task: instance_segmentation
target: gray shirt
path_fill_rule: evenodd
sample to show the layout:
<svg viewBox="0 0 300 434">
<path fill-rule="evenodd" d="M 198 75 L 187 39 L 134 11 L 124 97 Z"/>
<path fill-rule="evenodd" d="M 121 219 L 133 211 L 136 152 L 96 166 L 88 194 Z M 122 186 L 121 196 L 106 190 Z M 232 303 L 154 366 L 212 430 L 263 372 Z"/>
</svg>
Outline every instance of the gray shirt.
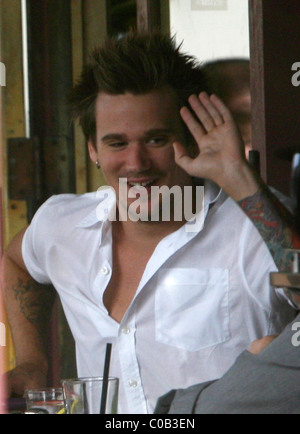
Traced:
<svg viewBox="0 0 300 434">
<path fill-rule="evenodd" d="M 242 353 L 230 370 L 218 381 L 205 383 L 182 390 L 173 391 L 159 400 L 155 413 L 160 414 L 164 413 L 173 414 L 300 414 L 300 314 L 293 323 L 289 325 L 281 335 L 259 355 L 254 355 L 248 352 Z"/>
</svg>

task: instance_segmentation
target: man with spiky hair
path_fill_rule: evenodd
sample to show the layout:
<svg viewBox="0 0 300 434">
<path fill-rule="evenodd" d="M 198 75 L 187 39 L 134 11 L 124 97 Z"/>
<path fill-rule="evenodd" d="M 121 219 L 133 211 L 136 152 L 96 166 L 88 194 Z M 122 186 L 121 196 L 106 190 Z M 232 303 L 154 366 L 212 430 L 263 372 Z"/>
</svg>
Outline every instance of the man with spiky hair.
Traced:
<svg viewBox="0 0 300 434">
<path fill-rule="evenodd" d="M 10 375 L 10 386 L 19 393 L 28 383 L 40 385 L 46 380 L 47 361 L 42 348 L 41 337 L 45 326 L 46 290 L 35 284 L 53 284 L 59 294 L 76 343 L 78 376 L 102 376 L 105 348 L 108 341 L 113 344 L 110 374 L 120 378 L 119 413 L 150 413 L 154 410 L 157 398 L 172 389 L 184 387 L 221 377 L 240 353 L 256 339 L 279 332 L 295 315 L 283 291 L 276 291 L 269 285 L 269 272 L 290 266 L 290 259 L 284 249 L 292 246 L 292 230 L 282 217 L 264 185 L 253 173 L 244 156 L 244 145 L 230 113 L 219 98 L 210 94 L 205 75 L 195 59 L 181 52 L 174 40 L 166 36 L 130 34 L 120 40 L 109 39 L 95 51 L 72 92 L 70 100 L 73 118 L 78 118 L 85 134 L 90 158 L 101 169 L 109 189 L 101 189 L 100 194 L 60 195 L 50 198 L 38 211 L 28 229 L 17 236 L 7 249 L 4 259 L 6 305 L 15 342 L 18 366 Z M 164 204 L 161 197 L 154 194 L 155 188 L 179 186 L 183 196 L 189 187 L 192 215 L 202 217 L 202 224 L 193 231 L 188 230 L 192 222 L 186 218 L 176 219 L 174 209 L 167 222 L 162 217 Z M 201 179 L 205 190 L 203 207 L 196 208 Z M 137 199 L 139 220 L 131 219 L 130 213 Z M 110 218 L 113 207 L 117 210 L 115 218 Z M 118 187 L 123 180 L 122 194 Z"/>
</svg>

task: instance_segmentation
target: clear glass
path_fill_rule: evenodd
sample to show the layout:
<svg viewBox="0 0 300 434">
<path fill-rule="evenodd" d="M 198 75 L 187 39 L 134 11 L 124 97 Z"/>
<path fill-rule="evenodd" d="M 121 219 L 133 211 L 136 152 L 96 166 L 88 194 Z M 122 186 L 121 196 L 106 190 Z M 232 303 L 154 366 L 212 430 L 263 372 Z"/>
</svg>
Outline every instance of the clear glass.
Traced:
<svg viewBox="0 0 300 434">
<path fill-rule="evenodd" d="M 67 379 L 62 381 L 63 390 L 67 414 L 100 414 L 103 385 L 103 377 L 92 377 L 94 378 L 89 378 Z M 118 408 L 119 378 L 110 377 L 108 383 L 106 405 L 105 414 L 118 414 Z"/>
<path fill-rule="evenodd" d="M 57 414 L 64 409 L 64 401 L 63 392 L 62 388 L 47 388 L 43 389 L 34 389 L 25 391 L 26 405 L 27 412 L 36 412 L 48 414 Z"/>
</svg>

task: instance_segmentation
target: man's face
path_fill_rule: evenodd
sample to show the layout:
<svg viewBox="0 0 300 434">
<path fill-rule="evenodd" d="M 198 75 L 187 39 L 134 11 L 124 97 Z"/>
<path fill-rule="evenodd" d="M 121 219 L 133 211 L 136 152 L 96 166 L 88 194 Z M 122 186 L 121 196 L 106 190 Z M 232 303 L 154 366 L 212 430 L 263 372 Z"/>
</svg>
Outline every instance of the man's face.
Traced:
<svg viewBox="0 0 300 434">
<path fill-rule="evenodd" d="M 100 93 L 96 102 L 96 125 L 97 131 L 96 148 L 90 141 L 89 146 L 90 157 L 94 162 L 98 159 L 107 184 L 113 187 L 120 201 L 119 206 L 125 205 L 119 195 L 119 178 L 127 178 L 127 209 L 136 198 L 128 198 L 128 192 L 133 186 L 137 191 L 140 184 L 147 189 L 147 210 L 151 209 L 151 191 L 152 186 L 166 186 L 170 188 L 177 185 L 182 187 L 192 185 L 192 178 L 178 166 L 174 160 L 173 142 L 177 140 L 184 144 L 184 132 L 175 95 L 168 89 L 154 91 L 141 95 L 135 95 L 128 93 L 121 95 L 111 95 L 104 93 Z"/>
</svg>

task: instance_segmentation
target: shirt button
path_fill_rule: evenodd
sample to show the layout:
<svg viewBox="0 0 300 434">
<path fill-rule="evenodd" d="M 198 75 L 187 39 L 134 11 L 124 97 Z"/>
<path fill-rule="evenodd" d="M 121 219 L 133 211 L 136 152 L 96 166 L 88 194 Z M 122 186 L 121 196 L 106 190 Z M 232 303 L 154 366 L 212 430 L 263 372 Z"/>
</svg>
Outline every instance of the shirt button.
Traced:
<svg viewBox="0 0 300 434">
<path fill-rule="evenodd" d="M 126 327 L 122 328 L 121 332 L 126 335 L 129 335 L 131 331 L 130 328 Z"/>
<path fill-rule="evenodd" d="M 101 272 L 103 275 L 107 275 L 109 273 L 109 269 L 107 267 L 103 267 L 102 269 L 101 267 Z"/>
<path fill-rule="evenodd" d="M 136 388 L 138 385 L 137 381 L 132 379 L 129 381 L 129 386 L 132 388 Z"/>
</svg>

